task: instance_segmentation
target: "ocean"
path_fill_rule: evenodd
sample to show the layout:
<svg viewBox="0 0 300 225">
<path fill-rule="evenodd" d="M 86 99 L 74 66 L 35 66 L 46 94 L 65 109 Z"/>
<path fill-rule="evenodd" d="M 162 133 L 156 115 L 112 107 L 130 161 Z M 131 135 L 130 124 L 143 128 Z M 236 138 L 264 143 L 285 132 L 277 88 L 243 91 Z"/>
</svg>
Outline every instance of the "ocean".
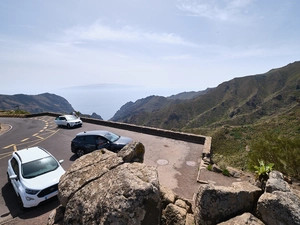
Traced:
<svg viewBox="0 0 300 225">
<path fill-rule="evenodd" d="M 152 95 L 157 95 L 167 97 L 176 94 L 180 93 L 175 90 L 171 89 L 164 90 L 160 89 L 156 89 L 142 88 L 133 87 L 131 88 L 99 88 L 97 89 L 93 88 L 61 89 L 53 93 L 62 97 L 66 99 L 72 106 L 75 110 L 83 114 L 90 114 L 95 113 L 101 116 L 105 120 L 111 119 L 114 115 L 122 106 L 131 101 L 134 102 L 139 99 L 145 98 Z"/>
</svg>

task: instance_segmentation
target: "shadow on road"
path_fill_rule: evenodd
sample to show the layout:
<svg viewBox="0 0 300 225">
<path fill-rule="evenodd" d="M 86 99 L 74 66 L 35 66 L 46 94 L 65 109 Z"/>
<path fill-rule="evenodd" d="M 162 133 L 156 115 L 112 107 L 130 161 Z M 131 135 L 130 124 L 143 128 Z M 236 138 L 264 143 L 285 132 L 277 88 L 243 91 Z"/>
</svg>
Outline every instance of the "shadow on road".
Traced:
<svg viewBox="0 0 300 225">
<path fill-rule="evenodd" d="M 1 218 L 11 215 L 13 218 L 18 217 L 21 219 L 25 219 L 34 218 L 46 213 L 50 212 L 57 207 L 58 207 L 60 203 L 57 197 L 52 198 L 38 206 L 23 210 L 19 207 L 17 202 L 17 197 L 14 191 L 12 186 L 8 183 L 6 183 L 2 188 L 2 195 L 4 199 L 6 207 L 8 208 L 8 212 L 1 215 L 0 214 Z"/>
<path fill-rule="evenodd" d="M 77 158 L 78 158 L 76 154 L 73 154 L 70 158 L 69 160 L 74 162 Z"/>
</svg>

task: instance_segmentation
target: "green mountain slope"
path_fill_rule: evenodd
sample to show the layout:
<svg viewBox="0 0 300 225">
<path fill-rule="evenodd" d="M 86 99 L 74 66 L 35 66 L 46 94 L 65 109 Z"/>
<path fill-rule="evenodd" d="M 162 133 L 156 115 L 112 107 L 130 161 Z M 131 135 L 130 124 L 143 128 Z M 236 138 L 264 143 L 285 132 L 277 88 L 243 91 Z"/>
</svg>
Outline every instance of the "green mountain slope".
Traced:
<svg viewBox="0 0 300 225">
<path fill-rule="evenodd" d="M 122 106 L 115 114 L 110 120 L 113 121 L 119 121 L 133 123 L 139 123 L 140 119 L 147 121 L 148 116 L 157 111 L 161 110 L 170 106 L 178 104 L 183 102 L 186 100 L 193 99 L 209 91 L 211 89 L 208 89 L 204 91 L 192 92 L 183 92 L 169 97 L 165 97 L 152 95 L 142 99 L 140 99 L 135 102 L 129 102 Z M 134 122 L 136 117 L 139 121 Z"/>
<path fill-rule="evenodd" d="M 74 110 L 70 103 L 64 98 L 60 96 L 54 94 L 46 93 L 42 93 L 44 94 L 32 95 L 19 94 L 13 95 L 0 95 L 0 109 L 3 110 L 13 110 L 17 109 L 24 110 L 31 113 L 53 112 L 62 113 L 69 113 L 73 111 L 75 111 Z"/>
<path fill-rule="evenodd" d="M 299 104 L 300 94 L 300 62 L 294 62 L 284 67 L 270 70 L 269 72 L 262 74 L 236 78 L 221 84 L 217 87 L 209 90 L 205 93 L 195 98 L 186 100 L 176 100 L 163 103 L 154 110 L 143 110 L 144 106 L 148 104 L 147 99 L 141 100 L 126 106 L 126 111 L 123 107 L 123 117 L 118 118 L 114 121 L 124 122 L 167 129 L 174 129 L 178 130 L 202 127 L 215 127 L 223 125 L 239 125 L 252 124 L 266 118 L 278 115 L 283 114 Z"/>
</svg>

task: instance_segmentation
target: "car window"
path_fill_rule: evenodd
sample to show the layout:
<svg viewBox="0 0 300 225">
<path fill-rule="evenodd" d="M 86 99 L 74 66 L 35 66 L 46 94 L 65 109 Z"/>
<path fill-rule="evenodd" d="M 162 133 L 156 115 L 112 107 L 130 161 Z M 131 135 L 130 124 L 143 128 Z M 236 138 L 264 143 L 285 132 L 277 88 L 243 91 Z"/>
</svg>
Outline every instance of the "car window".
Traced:
<svg viewBox="0 0 300 225">
<path fill-rule="evenodd" d="M 109 132 L 107 133 L 103 136 L 109 140 L 109 141 L 114 142 L 120 138 L 120 136 L 111 132 Z"/>
<path fill-rule="evenodd" d="M 107 143 L 107 139 L 106 139 L 101 136 L 96 136 L 95 140 L 97 145 L 102 145 Z"/>
<path fill-rule="evenodd" d="M 15 174 L 19 177 L 19 166 L 17 160 L 14 158 L 12 158 L 11 161 L 11 165 L 13 170 Z"/>
<path fill-rule="evenodd" d="M 66 115 L 66 119 L 69 120 L 77 120 L 78 118 L 76 116 L 72 115 Z"/>
<path fill-rule="evenodd" d="M 58 168 L 59 166 L 58 162 L 57 162 L 53 157 L 49 156 L 47 157 L 30 162 L 21 165 L 22 175 L 25 178 L 33 178 L 52 171 Z"/>
<path fill-rule="evenodd" d="M 93 135 L 88 135 L 86 136 L 85 137 L 85 142 L 91 144 L 95 144 L 95 136 Z"/>
<path fill-rule="evenodd" d="M 66 120 L 65 117 L 60 117 L 60 120 Z"/>
</svg>

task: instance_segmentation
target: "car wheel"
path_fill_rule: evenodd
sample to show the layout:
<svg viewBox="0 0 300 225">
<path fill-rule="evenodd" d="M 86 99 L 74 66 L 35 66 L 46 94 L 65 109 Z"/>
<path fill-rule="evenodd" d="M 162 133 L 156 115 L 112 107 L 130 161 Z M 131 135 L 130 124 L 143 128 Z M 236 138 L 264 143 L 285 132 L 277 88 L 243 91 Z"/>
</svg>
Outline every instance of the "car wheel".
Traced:
<svg viewBox="0 0 300 225">
<path fill-rule="evenodd" d="M 77 149 L 76 151 L 76 155 L 79 157 L 83 156 L 85 153 L 86 152 L 82 149 Z"/>
<path fill-rule="evenodd" d="M 67 127 L 69 129 L 71 127 L 69 123 L 68 122 Z"/>
</svg>

